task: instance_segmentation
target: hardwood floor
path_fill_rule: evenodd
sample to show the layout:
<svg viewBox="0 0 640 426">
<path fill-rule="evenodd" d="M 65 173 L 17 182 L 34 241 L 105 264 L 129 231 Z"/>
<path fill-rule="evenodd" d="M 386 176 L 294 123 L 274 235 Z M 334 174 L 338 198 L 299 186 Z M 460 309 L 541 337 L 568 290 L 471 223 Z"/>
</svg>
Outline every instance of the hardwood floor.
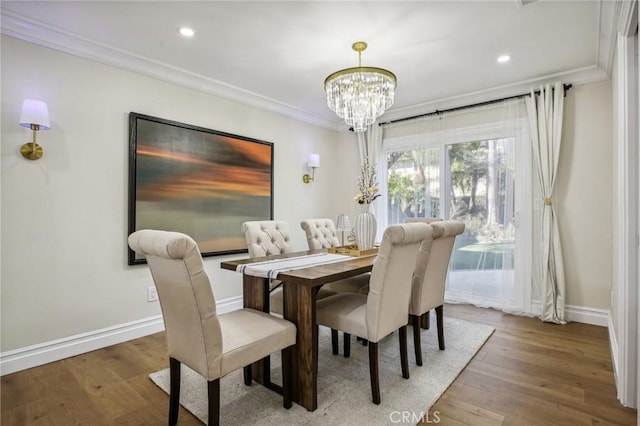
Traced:
<svg viewBox="0 0 640 426">
<path fill-rule="evenodd" d="M 609 345 L 607 328 L 572 322 L 563 326 L 544 323 L 535 318 L 518 317 L 489 309 L 481 309 L 466 305 L 446 305 L 445 315 L 491 325 L 496 329 L 494 333 L 450 387 L 430 410 L 430 418 L 433 422 L 436 411 L 442 425 L 636 425 L 636 411 L 622 406 L 617 402 Z"/>
<path fill-rule="evenodd" d="M 622 407 L 616 399 L 606 328 L 576 323 L 560 326 L 543 323 L 533 318 L 518 317 L 491 310 L 459 305 L 446 305 L 445 315 L 491 325 L 497 329 L 480 351 L 429 412 L 425 424 L 460 425 L 636 425 L 636 411 Z M 168 366 L 163 332 L 118 345 L 2 377 L 0 389 L 1 425 L 158 425 L 167 423 L 168 396 L 149 380 L 148 374 Z M 202 425 L 195 417 L 181 408 L 179 425 Z"/>
</svg>

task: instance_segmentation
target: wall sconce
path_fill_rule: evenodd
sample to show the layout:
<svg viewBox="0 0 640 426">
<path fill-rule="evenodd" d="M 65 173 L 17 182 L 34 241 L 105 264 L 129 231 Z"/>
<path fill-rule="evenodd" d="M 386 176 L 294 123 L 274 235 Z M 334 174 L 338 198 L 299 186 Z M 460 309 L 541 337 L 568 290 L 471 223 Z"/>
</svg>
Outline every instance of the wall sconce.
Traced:
<svg viewBox="0 0 640 426">
<path fill-rule="evenodd" d="M 48 107 L 46 103 L 38 100 L 26 99 L 23 103 L 19 124 L 23 127 L 30 128 L 33 132 L 33 140 L 22 145 L 20 150 L 22 155 L 29 160 L 36 160 L 42 157 L 43 153 L 43 148 L 36 143 L 36 132 L 40 130 L 46 130 L 50 129 L 50 124 L 48 111 Z"/>
<path fill-rule="evenodd" d="M 312 170 L 312 175 L 306 174 L 303 175 L 303 182 L 305 183 L 309 183 L 314 181 L 315 169 L 320 167 L 320 161 L 319 154 L 313 154 L 309 155 L 307 163 L 307 167 L 311 168 Z"/>
</svg>

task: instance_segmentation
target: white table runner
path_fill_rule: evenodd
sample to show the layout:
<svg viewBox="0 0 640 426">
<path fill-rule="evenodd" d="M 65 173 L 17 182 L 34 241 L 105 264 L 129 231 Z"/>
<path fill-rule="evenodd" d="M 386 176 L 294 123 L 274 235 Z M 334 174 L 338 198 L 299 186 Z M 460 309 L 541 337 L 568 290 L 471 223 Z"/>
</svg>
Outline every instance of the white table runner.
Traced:
<svg viewBox="0 0 640 426">
<path fill-rule="evenodd" d="M 278 275 L 281 272 L 321 265 L 344 261 L 350 258 L 350 256 L 322 252 L 324 253 L 320 253 L 290 258 L 275 259 L 267 261 L 244 264 L 237 266 L 236 271 L 250 275 L 264 278 L 275 279 Z"/>
</svg>

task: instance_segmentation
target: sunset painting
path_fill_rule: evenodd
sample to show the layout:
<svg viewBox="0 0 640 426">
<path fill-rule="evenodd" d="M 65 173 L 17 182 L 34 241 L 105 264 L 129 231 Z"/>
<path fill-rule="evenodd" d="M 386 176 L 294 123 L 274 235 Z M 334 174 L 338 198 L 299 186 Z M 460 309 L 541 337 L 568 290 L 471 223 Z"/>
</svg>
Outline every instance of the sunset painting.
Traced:
<svg viewBox="0 0 640 426">
<path fill-rule="evenodd" d="M 272 220 L 273 194 L 273 144 L 271 143 L 138 114 L 131 112 L 130 117 L 129 227 L 129 233 L 142 229 L 153 229 L 182 232 L 192 237 L 197 243 L 203 256 L 217 255 L 246 252 L 246 243 L 240 227 L 243 222 L 251 220 Z M 130 251 L 129 264 L 143 263 L 144 259 Z"/>
</svg>

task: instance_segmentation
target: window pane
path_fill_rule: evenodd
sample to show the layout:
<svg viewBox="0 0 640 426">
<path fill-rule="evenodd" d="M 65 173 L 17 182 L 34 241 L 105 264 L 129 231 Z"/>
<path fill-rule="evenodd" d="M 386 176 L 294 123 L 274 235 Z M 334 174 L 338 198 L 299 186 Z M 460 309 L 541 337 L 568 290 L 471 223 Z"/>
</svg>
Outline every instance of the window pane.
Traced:
<svg viewBox="0 0 640 426">
<path fill-rule="evenodd" d="M 404 223 L 407 218 L 416 217 L 440 217 L 440 165 L 441 147 L 388 153 L 387 158 L 387 164 L 388 224 Z"/>
<path fill-rule="evenodd" d="M 466 226 L 465 232 L 456 239 L 450 265 L 450 270 L 447 291 L 484 300 L 502 300 L 513 292 L 513 268 L 515 239 L 514 216 L 514 138 L 504 138 L 447 145 L 447 158 L 449 165 L 449 203 L 451 218 L 465 222 Z"/>
</svg>

